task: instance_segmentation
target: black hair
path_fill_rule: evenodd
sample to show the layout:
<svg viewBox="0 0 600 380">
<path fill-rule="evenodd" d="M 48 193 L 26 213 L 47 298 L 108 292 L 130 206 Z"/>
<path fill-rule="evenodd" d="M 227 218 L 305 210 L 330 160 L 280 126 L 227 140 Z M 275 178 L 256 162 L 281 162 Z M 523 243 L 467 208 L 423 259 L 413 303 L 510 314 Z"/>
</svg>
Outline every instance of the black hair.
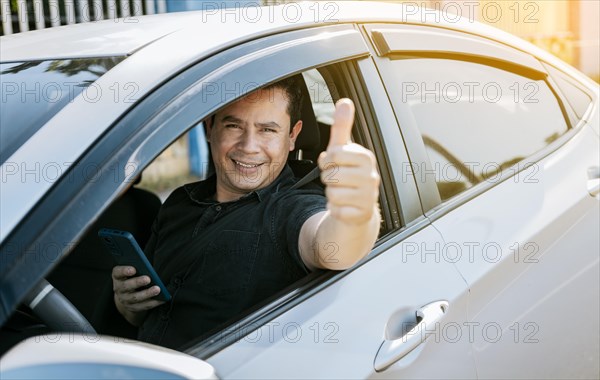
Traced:
<svg viewBox="0 0 600 380">
<path fill-rule="evenodd" d="M 293 127 L 301 118 L 301 110 L 303 102 L 303 95 L 301 89 L 304 84 L 301 75 L 294 75 L 296 76 L 289 77 L 269 85 L 264 88 L 266 90 L 271 90 L 277 88 L 284 90 L 288 103 L 287 111 L 290 116 L 290 134 Z"/>
</svg>

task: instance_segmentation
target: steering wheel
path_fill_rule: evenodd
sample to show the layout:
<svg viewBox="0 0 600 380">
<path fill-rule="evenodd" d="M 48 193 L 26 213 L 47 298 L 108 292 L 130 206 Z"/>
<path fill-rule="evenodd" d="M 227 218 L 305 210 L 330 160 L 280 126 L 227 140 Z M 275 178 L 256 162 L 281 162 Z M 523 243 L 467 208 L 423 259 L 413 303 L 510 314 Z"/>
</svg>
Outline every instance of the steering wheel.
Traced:
<svg viewBox="0 0 600 380">
<path fill-rule="evenodd" d="M 67 331 L 94 335 L 97 333 L 89 322 L 62 293 L 56 289 L 46 280 L 42 279 L 28 294 L 23 301 L 33 312 L 33 314 L 46 324 L 52 331 Z"/>
</svg>

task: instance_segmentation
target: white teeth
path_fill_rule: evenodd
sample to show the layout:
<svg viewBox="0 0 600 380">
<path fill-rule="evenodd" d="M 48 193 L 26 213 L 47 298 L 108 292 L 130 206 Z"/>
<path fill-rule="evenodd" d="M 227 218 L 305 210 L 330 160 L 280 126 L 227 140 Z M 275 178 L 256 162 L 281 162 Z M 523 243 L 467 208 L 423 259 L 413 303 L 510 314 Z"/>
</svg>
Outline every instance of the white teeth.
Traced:
<svg viewBox="0 0 600 380">
<path fill-rule="evenodd" d="M 236 164 L 246 168 L 254 168 L 260 166 L 260 164 L 251 165 L 249 164 L 245 164 L 238 161 L 235 161 L 234 159 L 234 161 Z"/>
</svg>

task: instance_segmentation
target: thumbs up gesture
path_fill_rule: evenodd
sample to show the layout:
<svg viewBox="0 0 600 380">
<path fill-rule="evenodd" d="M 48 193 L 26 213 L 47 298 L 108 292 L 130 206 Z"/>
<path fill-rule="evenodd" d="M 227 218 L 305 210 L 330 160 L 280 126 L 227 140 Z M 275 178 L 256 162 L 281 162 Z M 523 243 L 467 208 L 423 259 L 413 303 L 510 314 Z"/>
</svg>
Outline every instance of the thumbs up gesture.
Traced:
<svg viewBox="0 0 600 380">
<path fill-rule="evenodd" d="M 321 154 L 318 161 L 321 172 L 321 180 L 326 187 L 325 192 L 328 202 L 328 210 L 335 219 L 346 224 L 359 225 L 370 221 L 374 213 L 378 212 L 376 207 L 379 194 L 380 177 L 377 171 L 375 155 L 367 149 L 357 144 L 350 142 L 355 110 L 353 102 L 349 99 L 340 99 L 336 104 L 333 126 L 331 126 L 330 139 L 326 151 Z"/>
</svg>

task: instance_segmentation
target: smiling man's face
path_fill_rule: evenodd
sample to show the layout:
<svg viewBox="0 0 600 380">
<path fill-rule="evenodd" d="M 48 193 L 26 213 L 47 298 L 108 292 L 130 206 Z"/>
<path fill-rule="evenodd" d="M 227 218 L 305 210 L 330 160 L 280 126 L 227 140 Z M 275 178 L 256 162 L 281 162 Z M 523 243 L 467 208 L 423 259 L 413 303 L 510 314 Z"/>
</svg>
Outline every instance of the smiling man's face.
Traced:
<svg viewBox="0 0 600 380">
<path fill-rule="evenodd" d="M 213 125 L 207 125 L 207 139 L 210 144 L 217 177 L 217 198 L 219 202 L 233 201 L 252 191 L 266 187 L 278 177 L 285 165 L 289 152 L 293 150 L 296 139 L 302 127 L 300 120 L 290 129 L 290 116 L 288 112 L 288 98 L 283 88 L 275 87 L 254 92 L 216 113 Z"/>
</svg>

